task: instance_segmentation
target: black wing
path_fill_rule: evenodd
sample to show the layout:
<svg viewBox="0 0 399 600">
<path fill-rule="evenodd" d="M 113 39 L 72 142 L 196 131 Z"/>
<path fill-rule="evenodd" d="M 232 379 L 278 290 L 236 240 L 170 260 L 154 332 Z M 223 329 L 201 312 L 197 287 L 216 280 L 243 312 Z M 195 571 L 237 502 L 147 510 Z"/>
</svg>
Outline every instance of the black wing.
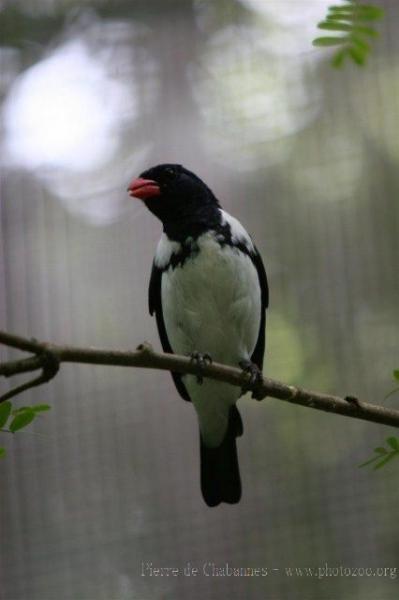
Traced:
<svg viewBox="0 0 399 600">
<path fill-rule="evenodd" d="M 162 347 L 164 352 L 174 354 L 167 336 L 162 310 L 161 287 L 162 273 L 164 272 L 153 263 L 149 286 L 149 311 L 151 315 L 155 314 L 159 334 Z M 175 385 L 181 397 L 185 400 L 190 401 L 190 398 L 186 389 L 182 381 L 181 374 L 173 372 L 171 372 Z"/>
<path fill-rule="evenodd" d="M 262 259 L 258 251 L 255 246 L 255 253 L 250 255 L 252 261 L 257 271 L 261 290 L 261 319 L 259 333 L 256 345 L 253 353 L 251 357 L 251 361 L 256 364 L 261 371 L 263 367 L 263 360 L 265 348 L 265 329 L 266 309 L 269 303 L 269 294 L 267 278 Z"/>
</svg>

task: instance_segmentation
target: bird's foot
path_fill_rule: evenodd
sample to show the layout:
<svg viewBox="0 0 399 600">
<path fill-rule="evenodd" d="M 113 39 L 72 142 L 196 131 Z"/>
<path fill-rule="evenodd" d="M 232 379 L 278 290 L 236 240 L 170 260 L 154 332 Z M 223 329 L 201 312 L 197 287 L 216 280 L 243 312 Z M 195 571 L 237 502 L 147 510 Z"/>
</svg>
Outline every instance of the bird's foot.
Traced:
<svg viewBox="0 0 399 600">
<path fill-rule="evenodd" d="M 345 400 L 353 406 L 357 408 L 360 408 L 360 403 L 358 398 L 351 396 L 347 396 L 346 395 Z"/>
<path fill-rule="evenodd" d="M 243 394 L 249 391 L 252 391 L 252 398 L 260 400 L 265 396 L 261 392 L 257 390 L 257 387 L 260 386 L 263 380 L 262 372 L 256 364 L 248 360 L 243 360 L 239 362 L 239 365 L 245 374 L 249 376 L 247 382 L 242 386 L 242 390 Z"/>
<path fill-rule="evenodd" d="M 189 354 L 190 358 L 190 362 L 195 363 L 198 369 L 197 378 L 197 382 L 201 385 L 203 382 L 203 375 L 202 371 L 205 366 L 212 364 L 212 357 L 207 353 L 193 352 Z"/>
</svg>

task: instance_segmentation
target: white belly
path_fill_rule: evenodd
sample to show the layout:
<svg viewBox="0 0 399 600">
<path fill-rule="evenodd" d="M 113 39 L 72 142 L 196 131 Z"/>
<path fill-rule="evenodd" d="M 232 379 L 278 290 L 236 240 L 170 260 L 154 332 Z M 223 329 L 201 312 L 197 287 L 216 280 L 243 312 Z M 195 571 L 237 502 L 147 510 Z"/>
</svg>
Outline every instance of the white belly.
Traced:
<svg viewBox="0 0 399 600">
<path fill-rule="evenodd" d="M 180 354 L 188 354 L 196 351 L 210 354 L 214 361 L 235 365 L 241 360 L 250 358 L 255 347 L 259 332 L 261 313 L 261 295 L 258 274 L 249 257 L 240 251 L 229 246 L 221 247 L 208 232 L 198 239 L 199 253 L 193 257 L 186 260 L 183 267 L 170 268 L 162 274 L 162 304 L 164 321 L 169 341 L 174 352 Z M 240 394 L 240 388 L 206 379 L 201 387 L 194 376 L 185 376 L 183 380 L 199 415 L 201 430 L 209 445 L 216 445 L 221 442 L 227 425 L 229 407 L 235 403 Z"/>
</svg>

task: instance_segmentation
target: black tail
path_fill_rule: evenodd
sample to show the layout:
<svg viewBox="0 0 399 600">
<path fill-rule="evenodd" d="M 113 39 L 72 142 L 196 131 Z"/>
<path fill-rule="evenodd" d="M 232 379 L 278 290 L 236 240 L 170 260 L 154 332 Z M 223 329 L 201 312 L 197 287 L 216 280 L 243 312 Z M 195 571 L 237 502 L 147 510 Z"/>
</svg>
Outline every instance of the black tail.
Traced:
<svg viewBox="0 0 399 600">
<path fill-rule="evenodd" d="M 243 427 L 241 417 L 236 407 L 234 405 L 230 410 L 228 428 L 222 443 L 218 448 L 209 448 L 204 445 L 201 435 L 200 439 L 201 481 L 201 488 L 204 500 L 208 506 L 216 506 L 221 502 L 226 502 L 231 504 L 238 503 L 241 497 L 241 484 L 237 454 L 236 437 L 242 435 L 243 431 Z"/>
</svg>

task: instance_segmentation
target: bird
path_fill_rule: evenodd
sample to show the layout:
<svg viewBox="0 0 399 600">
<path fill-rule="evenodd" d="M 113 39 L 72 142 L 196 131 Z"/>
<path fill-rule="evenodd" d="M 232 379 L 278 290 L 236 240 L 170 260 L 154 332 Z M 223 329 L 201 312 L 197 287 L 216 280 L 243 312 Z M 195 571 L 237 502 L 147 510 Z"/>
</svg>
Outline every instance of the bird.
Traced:
<svg viewBox="0 0 399 600">
<path fill-rule="evenodd" d="M 166 163 L 149 168 L 133 179 L 128 188 L 129 196 L 143 201 L 148 210 L 161 221 L 163 229 L 153 260 L 148 296 L 150 314 L 155 316 L 163 352 L 189 356 L 198 365 L 198 375 L 171 373 L 177 391 L 184 400 L 192 402 L 198 416 L 200 436 L 200 482 L 203 499 L 210 508 L 222 503 L 235 504 L 240 501 L 242 492 L 236 441 L 243 432 L 243 423 L 235 403 L 245 390 L 236 386 L 200 376 L 202 367 L 213 361 L 239 367 L 248 373 L 251 383 L 261 380 L 265 347 L 265 322 L 269 296 L 267 277 L 261 256 L 248 233 L 237 219 L 224 211 L 211 189 L 195 174 L 179 164 Z"/>
</svg>

